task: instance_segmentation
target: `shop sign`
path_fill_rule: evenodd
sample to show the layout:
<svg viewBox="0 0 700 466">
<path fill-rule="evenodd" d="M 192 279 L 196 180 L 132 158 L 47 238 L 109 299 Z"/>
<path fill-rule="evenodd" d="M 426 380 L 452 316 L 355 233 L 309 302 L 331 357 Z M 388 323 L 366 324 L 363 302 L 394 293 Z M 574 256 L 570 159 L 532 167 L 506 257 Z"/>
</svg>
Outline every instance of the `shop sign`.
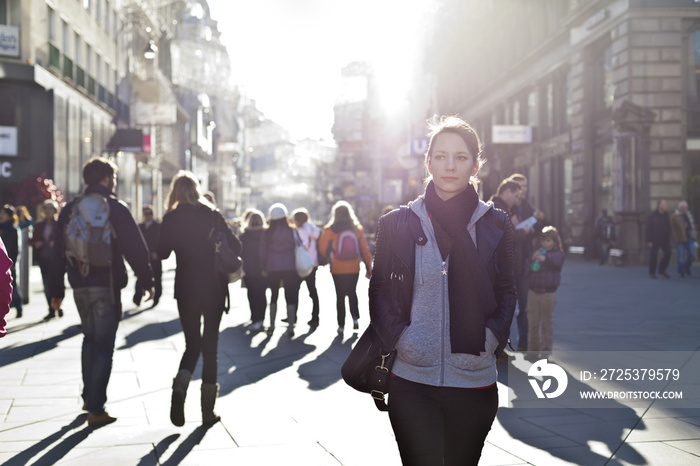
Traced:
<svg viewBox="0 0 700 466">
<path fill-rule="evenodd" d="M 532 142 L 532 126 L 514 125 L 492 125 L 492 143 L 497 144 L 523 144 Z"/>
<path fill-rule="evenodd" d="M 0 126 L 0 156 L 18 156 L 17 131 L 17 127 Z"/>
<path fill-rule="evenodd" d="M 0 56 L 20 57 L 19 42 L 19 28 L 15 26 L 4 25 L 0 25 Z"/>
</svg>

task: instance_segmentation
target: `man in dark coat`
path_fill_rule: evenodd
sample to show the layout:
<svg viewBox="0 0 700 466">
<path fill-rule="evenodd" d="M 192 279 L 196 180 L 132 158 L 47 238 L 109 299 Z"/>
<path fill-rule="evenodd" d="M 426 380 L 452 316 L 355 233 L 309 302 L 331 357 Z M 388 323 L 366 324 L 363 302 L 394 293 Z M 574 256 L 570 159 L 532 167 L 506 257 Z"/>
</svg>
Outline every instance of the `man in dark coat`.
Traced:
<svg viewBox="0 0 700 466">
<path fill-rule="evenodd" d="M 155 292 L 152 307 L 157 305 L 162 294 L 162 264 L 157 254 L 157 249 L 160 232 L 161 224 L 154 219 L 154 210 L 152 205 L 147 205 L 142 208 L 143 222 L 139 224 L 139 227 L 149 250 L 151 267 L 153 272 L 155 283 Z M 135 291 L 133 301 L 136 306 L 140 305 L 143 294 L 143 289 L 141 289 L 138 282 L 135 284 Z"/>
<path fill-rule="evenodd" d="M 661 250 L 662 254 L 661 260 L 658 266 L 658 273 L 666 278 L 670 278 L 666 271 L 670 261 L 670 239 L 671 229 L 670 218 L 667 212 L 667 206 L 666 201 L 662 199 L 657 202 L 657 208 L 649 215 L 646 230 L 647 246 L 650 250 L 649 273 L 652 279 L 656 279 L 658 251 Z"/>
<path fill-rule="evenodd" d="M 87 420 L 89 425 L 96 427 L 117 421 L 104 409 L 107 398 L 107 387 L 112 367 L 112 359 L 117 329 L 122 316 L 121 291 L 127 284 L 128 278 L 123 258 L 127 260 L 135 273 L 140 287 L 147 291 L 149 301 L 153 295 L 153 279 L 147 246 L 126 204 L 118 200 L 113 191 L 116 185 L 117 167 L 112 161 L 99 157 L 94 157 L 86 162 L 83 168 L 83 179 L 86 186 L 84 195 L 96 193 L 107 199 L 109 210 L 109 221 L 114 231 L 111 248 L 111 265 L 103 267 L 91 267 L 85 276 L 79 262 L 67 261 L 65 231 L 77 201 L 69 202 L 59 216 L 56 230 L 54 267 L 49 281 L 52 309 L 59 310 L 65 295 L 64 275 L 66 270 L 80 318 L 84 338 L 82 346 L 83 409 L 88 411 Z"/>
</svg>

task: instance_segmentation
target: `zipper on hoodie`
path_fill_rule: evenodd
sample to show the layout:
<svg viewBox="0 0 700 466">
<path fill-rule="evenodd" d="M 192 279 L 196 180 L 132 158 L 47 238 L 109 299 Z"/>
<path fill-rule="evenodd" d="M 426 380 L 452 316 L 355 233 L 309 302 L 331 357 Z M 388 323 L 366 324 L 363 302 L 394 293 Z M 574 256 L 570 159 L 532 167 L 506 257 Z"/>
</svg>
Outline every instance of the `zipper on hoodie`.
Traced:
<svg viewBox="0 0 700 466">
<path fill-rule="evenodd" d="M 446 308 L 448 306 L 447 299 L 447 289 L 448 289 L 446 261 L 443 259 L 441 274 L 442 278 L 443 310 L 441 322 L 442 322 L 441 357 L 440 387 L 445 384 L 445 366 L 446 362 L 445 357 L 445 347 L 447 335 L 446 315 L 447 315 Z"/>
</svg>

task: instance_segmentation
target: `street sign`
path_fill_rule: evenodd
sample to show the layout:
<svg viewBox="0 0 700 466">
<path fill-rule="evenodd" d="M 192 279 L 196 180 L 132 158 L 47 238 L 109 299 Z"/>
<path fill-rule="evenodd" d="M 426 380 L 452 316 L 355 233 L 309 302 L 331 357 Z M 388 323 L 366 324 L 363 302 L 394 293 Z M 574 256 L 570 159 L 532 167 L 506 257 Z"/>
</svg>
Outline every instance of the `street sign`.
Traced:
<svg viewBox="0 0 700 466">
<path fill-rule="evenodd" d="M 497 144 L 523 144 L 532 142 L 532 126 L 516 125 L 492 125 L 492 143 Z"/>
<path fill-rule="evenodd" d="M 418 138 L 414 138 L 411 143 L 411 147 L 410 148 L 412 156 L 424 156 L 428 149 L 429 141 L 428 137 L 422 137 Z"/>
</svg>

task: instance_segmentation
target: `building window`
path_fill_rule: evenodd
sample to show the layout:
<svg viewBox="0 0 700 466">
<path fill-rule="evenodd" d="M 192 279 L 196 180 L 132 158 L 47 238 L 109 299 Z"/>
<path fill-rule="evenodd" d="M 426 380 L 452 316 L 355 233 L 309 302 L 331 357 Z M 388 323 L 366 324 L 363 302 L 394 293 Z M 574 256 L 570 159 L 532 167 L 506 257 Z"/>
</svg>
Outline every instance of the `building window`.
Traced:
<svg viewBox="0 0 700 466">
<path fill-rule="evenodd" d="M 86 43 L 86 71 L 90 76 L 92 73 L 92 49 L 90 45 Z"/>
<path fill-rule="evenodd" d="M 98 24 L 101 24 L 103 20 L 101 8 L 102 4 L 101 0 L 95 0 L 95 17 Z"/>
<path fill-rule="evenodd" d="M 74 61 L 77 66 L 82 66 L 81 42 L 80 37 L 77 33 L 74 33 Z"/>
<path fill-rule="evenodd" d="M 527 120 L 527 124 L 530 126 L 535 127 L 539 125 L 538 110 L 537 100 L 539 95 L 535 89 L 528 94 L 527 101 L 528 106 L 527 111 L 528 111 Z"/>
<path fill-rule="evenodd" d="M 49 7 L 48 10 L 48 34 L 50 42 L 56 43 L 56 28 L 55 23 L 56 25 L 55 11 Z"/>
<path fill-rule="evenodd" d="M 84 8 L 89 10 L 90 8 L 90 0 L 83 0 L 82 3 Z"/>
<path fill-rule="evenodd" d="M 595 111 L 598 112 L 611 109 L 614 99 L 615 87 L 613 81 L 612 46 L 604 48 L 602 53 L 598 57 L 595 63 L 594 87 L 595 99 Z"/>
<path fill-rule="evenodd" d="M 7 0 L 0 0 L 0 24 L 8 24 L 7 21 Z"/>
</svg>

